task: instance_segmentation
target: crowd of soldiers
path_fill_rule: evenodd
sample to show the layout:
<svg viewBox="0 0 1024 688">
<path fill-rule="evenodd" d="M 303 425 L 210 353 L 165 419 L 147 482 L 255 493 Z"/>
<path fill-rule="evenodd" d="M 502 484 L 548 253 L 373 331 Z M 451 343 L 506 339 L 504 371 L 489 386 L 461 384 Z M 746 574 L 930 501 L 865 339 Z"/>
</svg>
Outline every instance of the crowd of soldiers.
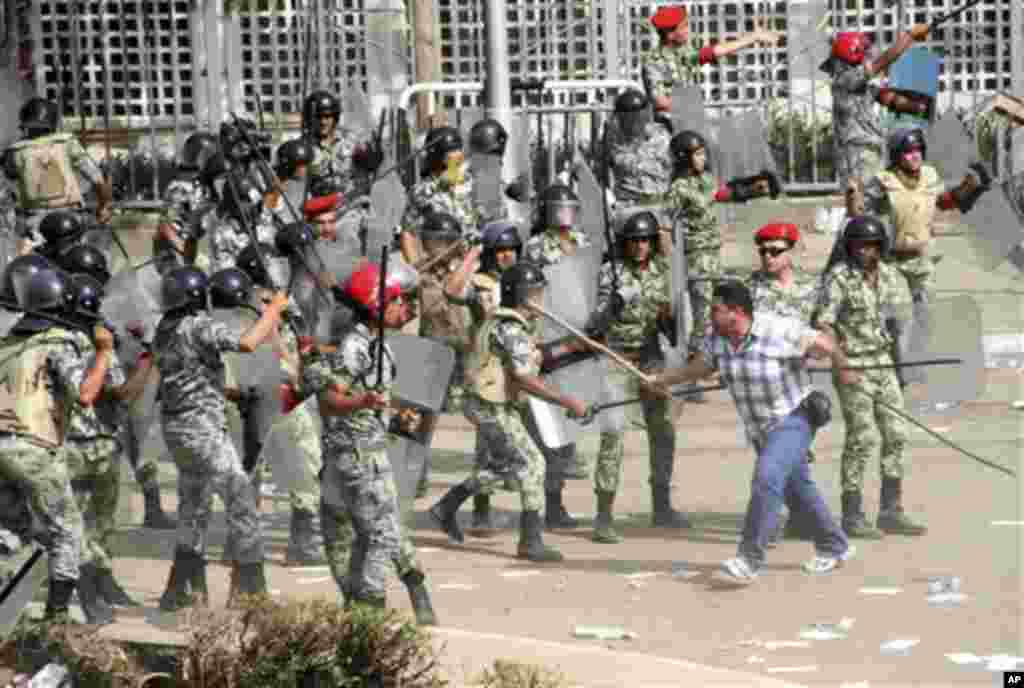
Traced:
<svg viewBox="0 0 1024 688">
<path fill-rule="evenodd" d="M 125 453 L 145 496 L 144 527 L 176 530 L 173 562 L 159 607 L 168 612 L 207 602 L 208 532 L 214 494 L 223 501 L 228 533 L 223 558 L 231 564 L 231 597 L 267 593 L 260 508 L 261 435 L 237 447 L 228 426 L 264 413 L 289 416 L 290 459 L 315 479 L 289 493 L 292 519 L 286 561 L 291 564 L 327 563 L 346 603 L 383 607 L 389 568 L 406 586 L 419 624 L 436 624 L 423 570 L 405 527 L 389 450 L 396 434 L 416 434 L 426 418 L 394 398 L 398 362 L 384 332 L 402 330 L 419 316 L 419 334 L 456 352 L 445 408 L 463 413 L 477 431 L 473 472 L 428 509 L 453 542 L 464 542 L 457 511 L 472 497 L 472 536 L 494 533 L 491 494 L 509 488 L 521 496 L 518 557 L 540 562 L 560 561 L 563 555 L 543 541 L 544 530 L 581 528 L 562 502 L 566 480 L 584 477 L 575 441 L 550 447 L 527 399 L 541 399 L 584 427 L 597 416 L 596 401 L 551 374 L 606 351 L 617 360 L 606 375 L 623 397 L 639 396 L 649 447 L 652 526 L 676 530 L 692 526 L 670 500 L 677 434 L 671 386 L 718 375 L 732 396 L 758 460 L 739 554 L 723 564 L 723 576 L 740 585 L 755 580 L 768 548 L 783 532 L 814 539 L 813 574 L 831 571 L 854 553 L 847 539 L 926 532 L 902 507 L 906 434 L 901 420 L 878 403 L 903 406 L 901 383 L 892 365 L 901 312 L 929 298 L 931 219 L 936 209 L 968 211 L 987 187 L 972 174 L 951 191 L 942 189 L 919 129 L 899 130 L 888 139 L 888 164 L 880 166 L 880 127 L 870 103 L 918 108 L 868 83 L 894 56 L 870 63 L 856 38 L 841 33 L 832 44 L 837 136 L 849 221 L 821 278 L 794 265 L 799 227 L 783 219 L 760 227 L 753 236 L 762 265 L 743 283 L 723 279 L 722 228 L 714 206 L 779 195 L 779 182 L 769 170 L 725 181 L 713 175 L 708 132 L 674 129 L 655 114 L 671 109 L 672 83 L 695 78 L 697 66 L 778 35 L 761 30 L 732 43 L 701 48 L 688 42 L 685 9 L 664 7 L 651 19 L 663 42 L 643 66 L 648 92 L 624 91 L 614 101 L 615 138 L 603 141 L 607 242 L 582 224 L 574 174 L 533 194 L 519 179 L 500 184 L 501 196 L 481 204 L 472 189 L 483 177 L 474 160 L 502 160 L 509 136 L 496 120 L 481 120 L 464 136 L 454 127 L 433 128 L 425 137 L 421 180 L 409 191 L 407 209 L 381 242 L 393 250 L 390 261 L 365 248 L 376 209 L 368 199 L 386 158 L 379 139 L 344 127 L 340 100 L 325 90 L 305 99 L 302 136 L 279 145 L 269 164 L 267 137 L 244 119 L 189 136 L 178 158 L 176 176 L 166 189 L 150 264 L 159 282 L 144 288 L 159 306 L 158 321 L 118 318 L 109 307 L 126 283 L 89 236 L 110 235 L 113 186 L 72 135 L 60 133 L 57 105 L 36 97 L 20 111 L 24 137 L 6 153 L 4 171 L 18 189 L 17 229 L 0 296 L 9 315 L 0 359 L 0 468 L 8 555 L 17 540 L 40 542 L 50 559 L 46 618 L 65 618 L 74 590 L 90 623 L 109 623 L 117 606 L 137 605 L 113 577 L 111 535 L 115 532 L 121 455 Z M 840 523 L 834 522 L 810 475 L 812 434 L 830 415 L 801 366 L 806 356 L 831 358 L 845 429 Z M 565 287 L 549 278 L 564 266 L 594 260 L 595 306 L 572 336 L 542 343 L 545 291 Z M 614 505 L 623 472 L 624 423 L 603 423 L 592 477 L 596 503 L 593 541 L 616 544 Z M 162 512 L 155 461 L 126 415 L 154 387 L 159 401 L 159 430 L 177 473 L 177 520 Z M 272 349 L 272 410 L 262 409 L 240 361 Z M 862 509 L 863 473 L 878 455 L 882 474 L 880 511 L 873 525 Z M 685 258 L 687 306 L 673 295 L 680 255 Z M 246 309 L 259 316 L 230 323 L 213 314 Z M 85 208 L 80 176 L 95 189 L 95 211 Z M 532 203 L 532 223 L 513 216 L 511 204 Z M 666 342 L 684 352 L 677 367 L 666 367 Z M 692 321 L 688 341 L 671 343 L 683 321 Z M 416 496 L 425 496 L 430 460 L 426 460 Z M 898 48 L 928 33 L 916 26 Z M 322 259 L 332 251 L 350 262 Z M 689 387 L 689 402 L 705 400 Z"/>
</svg>

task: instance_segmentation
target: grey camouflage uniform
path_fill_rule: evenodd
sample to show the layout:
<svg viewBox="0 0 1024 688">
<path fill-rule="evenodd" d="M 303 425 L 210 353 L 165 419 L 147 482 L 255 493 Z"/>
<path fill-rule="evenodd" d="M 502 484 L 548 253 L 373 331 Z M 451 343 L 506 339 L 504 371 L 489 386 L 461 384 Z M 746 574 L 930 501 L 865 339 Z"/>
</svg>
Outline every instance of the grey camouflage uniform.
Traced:
<svg viewBox="0 0 1024 688">
<path fill-rule="evenodd" d="M 241 251 L 251 243 L 251 237 L 249 233 L 238 219 L 230 217 L 226 217 L 216 226 L 211 237 L 212 271 L 215 272 L 223 269 L 237 266 L 237 258 Z M 277 230 L 273 211 L 268 210 L 261 203 L 260 212 L 253 225 L 258 242 L 273 245 Z"/>
<path fill-rule="evenodd" d="M 402 527 L 397 491 L 387 450 L 390 410 L 385 410 L 379 419 L 374 409 L 360 409 L 346 415 L 324 415 L 321 441 L 324 468 L 321 478 L 321 526 L 329 565 L 340 590 L 348 597 L 357 599 L 384 598 L 387 571 L 393 567 L 400 578 L 413 571 L 422 573 L 413 545 Z M 343 335 L 335 352 L 309 355 L 302 363 L 302 395 L 324 396 L 333 385 L 341 385 L 352 395 L 376 389 L 389 400 L 396 371 L 390 349 L 385 343 L 385 359 L 379 386 L 376 374 L 377 339 L 366 325 L 359 323 Z"/>
<path fill-rule="evenodd" d="M 176 544 L 204 558 L 213 493 L 219 495 L 225 506 L 228 534 L 224 559 L 242 564 L 261 562 L 263 558 L 263 540 L 254 491 L 229 434 L 225 406 L 225 352 L 238 352 L 240 336 L 231 332 L 225 324 L 216 322 L 204 313 L 184 316 L 177 323 L 162 321 L 153 343 L 154 358 L 160 373 L 161 419 L 164 438 L 178 468 L 179 525 Z"/>
<path fill-rule="evenodd" d="M 168 185 L 163 198 L 165 208 L 159 219 L 160 223 L 170 224 L 181 239 L 198 241 L 203 233 L 202 218 L 197 212 L 203 205 L 210 204 L 212 200 L 205 186 L 200 183 L 198 179 L 175 179 Z M 153 245 L 153 252 L 157 269 L 162 274 L 185 264 L 184 257 L 180 256 L 168 242 L 154 236 Z M 211 206 L 210 212 L 216 212 Z M 197 264 L 201 262 L 197 256 Z M 209 259 L 204 257 L 203 262 Z"/>
<path fill-rule="evenodd" d="M 885 135 L 876 108 L 875 101 L 879 88 L 868 74 L 864 65 L 849 65 L 834 59 L 832 82 L 834 144 L 836 153 L 836 168 L 840 191 L 844 192 L 850 179 L 858 179 L 862 184 L 882 170 L 882 154 Z"/>
<path fill-rule="evenodd" d="M 815 318 L 816 325 L 832 327 L 851 365 L 893 365 L 889 350 L 891 340 L 884 325 L 885 313 L 890 311 L 903 317 L 908 315 L 911 303 L 906 281 L 897 269 L 880 263 L 877 287 L 872 287 L 865 278 L 863 270 L 843 262 L 828 273 Z M 872 396 L 889 405 L 902 408 L 905 401 L 893 368 L 860 371 L 860 381 L 851 385 L 835 384 L 843 415 L 846 432 L 841 464 L 842 488 L 844 492 L 861 492 L 866 465 L 881 451 L 880 458 L 882 478 L 902 478 L 904 473 L 904 450 L 908 436 L 903 420 L 874 401 Z"/>
<path fill-rule="evenodd" d="M 26 437 L 8 434 L 0 436 L 0 474 L 12 477 L 4 481 L 15 488 L 27 501 L 30 509 L 43 528 L 37 538 L 47 551 L 50 580 L 77 581 L 83 536 L 83 520 L 72 491 L 70 475 L 61 448 L 45 446 Z M 52 327 L 46 332 L 28 337 L 19 336 L 10 338 L 27 342 L 29 346 L 40 346 L 48 349 L 46 385 L 51 396 L 67 403 L 78 395 L 80 386 L 86 375 L 86 360 L 77 347 L 73 333 Z M 24 522 L 4 522 L 4 526 L 15 532 L 24 532 Z"/>
<path fill-rule="evenodd" d="M 664 367 L 664 358 L 658 338 L 658 310 L 671 303 L 671 273 L 669 261 L 655 254 L 644 268 L 629 261 L 616 261 L 614 266 L 619 280 L 619 292 L 625 305 L 620 315 L 609 318 L 605 336 L 608 347 L 623 355 L 645 372 L 656 372 Z M 650 485 L 667 489 L 671 482 L 676 438 L 668 399 L 647 399 L 641 404 L 647 432 L 651 470 Z M 594 478 L 595 492 L 617 493 L 621 477 L 624 448 L 623 431 L 602 431 L 600 437 L 600 446 Z M 614 286 L 613 265 L 607 262 L 600 270 L 596 316 L 607 318 Z M 634 377 L 616 366 L 609 369 L 610 384 L 624 390 L 625 398 L 643 396 Z"/>
<path fill-rule="evenodd" d="M 611 149 L 611 163 L 614 176 L 614 187 L 617 211 L 624 211 L 646 205 L 660 204 L 669 187 L 671 178 L 670 151 L 671 134 L 665 126 L 654 121 L 646 125 L 643 139 L 616 142 Z"/>
<path fill-rule="evenodd" d="M 416 184 L 410 193 L 409 201 L 399 225 L 401 230 L 418 236 L 424 219 L 431 212 L 440 212 L 449 214 L 459 221 L 464 237 L 475 239 L 479 237 L 479 226 L 488 221 L 501 218 L 486 216 L 474 203 L 472 170 L 467 170 L 462 184 L 452 188 L 444 175 L 429 176 Z"/>
<path fill-rule="evenodd" d="M 353 164 L 353 151 L 361 142 L 360 134 L 338 125 L 333 141 L 318 141 L 315 145 L 315 158 L 307 171 L 311 185 L 322 178 L 329 178 L 342 193 L 349 207 L 343 216 L 339 218 L 338 229 L 339 234 L 352 234 L 358 231 L 359 226 L 367 218 L 367 211 L 352 201 L 369 193 L 371 175 Z"/>
<path fill-rule="evenodd" d="M 676 46 L 660 45 L 644 55 L 641 69 L 645 87 L 650 98 L 663 97 L 671 97 L 675 84 L 698 84 L 702 78 L 699 60 L 700 47 L 695 40 L 690 43 Z"/>
</svg>

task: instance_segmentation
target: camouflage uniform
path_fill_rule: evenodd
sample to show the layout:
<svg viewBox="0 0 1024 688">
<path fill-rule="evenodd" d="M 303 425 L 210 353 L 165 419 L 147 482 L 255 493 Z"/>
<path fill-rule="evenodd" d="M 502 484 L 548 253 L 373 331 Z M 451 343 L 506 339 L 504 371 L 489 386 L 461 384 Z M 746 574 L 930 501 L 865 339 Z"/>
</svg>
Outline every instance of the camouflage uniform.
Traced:
<svg viewBox="0 0 1024 688">
<path fill-rule="evenodd" d="M 688 288 L 693 311 L 693 329 L 689 345 L 690 353 L 698 353 L 701 349 L 704 337 L 710 332 L 710 312 L 714 281 L 722 273 L 721 247 L 722 241 L 720 225 L 714 206 L 714 197 L 719 187 L 718 181 L 708 172 L 698 176 L 681 176 L 673 181 L 666 198 L 666 204 L 674 226 L 684 228 L 683 232 L 676 231 L 676 236 L 683 236 L 689 281 Z"/>
<path fill-rule="evenodd" d="M 873 216 L 890 218 L 890 235 L 896 241 L 907 234 L 913 239 L 931 239 L 931 224 L 938 198 L 945 191 L 941 177 L 932 165 L 923 164 L 918 177 L 910 177 L 897 168 L 884 169 L 867 182 L 864 189 L 865 212 Z M 926 249 L 919 256 L 896 256 L 891 250 L 885 257 L 885 261 L 897 268 L 907 281 L 913 301 L 927 301 L 933 282 L 934 264 Z M 909 201 L 902 201 L 898 209 L 893 201 L 893 194 L 909 197 Z"/>
<path fill-rule="evenodd" d="M 117 425 L 116 400 L 107 398 L 87 407 L 75 402 L 72 406 L 65 438 L 64 456 L 72 482 L 72 489 L 85 522 L 81 564 L 92 563 L 99 569 L 112 570 L 112 561 L 110 550 L 111 538 L 116 528 L 116 516 L 120 479 L 120 433 Z M 125 384 L 124 368 L 112 352 L 104 384 L 105 390 Z M 94 357 L 95 353 L 92 341 L 83 332 L 75 332 L 75 340 L 83 354 Z"/>
<path fill-rule="evenodd" d="M 671 279 L 669 261 L 655 254 L 644 268 L 629 261 L 620 261 L 602 266 L 599 279 L 597 313 L 606 313 L 610 307 L 616 270 L 619 283 L 618 292 L 625 304 L 621 314 L 610 321 L 604 334 L 608 346 L 628 359 L 646 372 L 657 372 L 664 366 L 664 357 L 659 345 L 657 320 L 659 309 L 670 303 Z M 653 488 L 667 490 L 671 482 L 675 444 L 675 432 L 668 399 L 650 399 L 641 403 L 647 430 L 651 471 L 650 483 Z M 624 450 L 623 430 L 602 432 L 594 479 L 596 492 L 615 495 L 620 483 Z M 635 377 L 615 366 L 609 369 L 609 383 L 629 397 L 641 396 Z"/>
<path fill-rule="evenodd" d="M 889 310 L 905 315 L 910 310 L 910 297 L 905 280 L 897 269 L 882 263 L 879 267 L 877 287 L 872 287 L 859 269 L 844 262 L 829 273 L 815 318 L 816 325 L 832 327 L 851 365 L 892 365 L 890 350 L 891 340 L 884 325 L 884 311 Z M 879 452 L 879 432 L 881 436 L 881 472 L 883 477 L 902 478 L 904 472 L 903 455 L 907 434 L 904 423 L 900 418 L 873 401 L 872 395 L 890 405 L 901 408 L 905 402 L 893 368 L 860 371 L 861 380 L 853 385 L 836 385 L 846 429 L 846 435 L 841 464 L 842 491 L 861 492 L 866 465 Z"/>
<path fill-rule="evenodd" d="M 640 140 L 618 141 L 610 150 L 617 210 L 631 213 L 643 206 L 660 204 L 670 184 L 671 174 L 669 145 L 671 140 L 671 133 L 664 125 L 653 122 L 646 125 L 644 137 Z M 661 216 L 660 209 L 655 215 Z"/>
<path fill-rule="evenodd" d="M 237 258 L 241 251 L 251 243 L 251 235 L 238 219 L 226 216 L 217 226 L 214 230 L 211 238 L 212 268 L 214 272 L 227 268 L 236 267 Z M 272 212 L 261 205 L 259 214 L 253 226 L 258 242 L 273 245 L 277 232 L 277 226 Z"/>
<path fill-rule="evenodd" d="M 418 236 L 424 218 L 430 211 L 448 213 L 458 220 L 465 236 L 473 236 L 478 232 L 477 228 L 482 219 L 473 201 L 473 178 L 471 172 L 467 171 L 464 182 L 452 189 L 444 175 L 430 176 L 416 184 L 410 194 L 409 201 L 400 223 L 400 229 Z"/>
<path fill-rule="evenodd" d="M 175 179 L 168 185 L 163 198 L 165 206 L 158 223 L 171 225 L 182 240 L 198 241 L 203 236 L 202 218 L 196 215 L 197 209 L 213 201 L 206 187 L 197 179 Z M 170 244 L 158 238 L 154 238 L 153 249 L 155 265 L 160 273 L 164 274 L 174 268 L 184 265 L 184 260 Z M 196 258 L 196 266 L 204 270 L 209 270 L 209 256 L 203 255 Z M 210 212 L 215 212 L 211 207 Z"/>
<path fill-rule="evenodd" d="M 31 197 L 23 175 L 19 174 L 16 185 L 18 198 L 18 222 L 19 234 L 30 241 L 34 250 L 46 243 L 38 229 L 39 224 L 46 215 L 57 210 L 78 210 L 82 207 L 80 203 L 63 208 L 55 207 L 45 207 L 31 204 L 26 200 Z M 75 136 L 67 133 L 55 133 L 32 139 L 32 141 L 42 143 L 62 141 L 72 169 L 93 184 L 101 182 L 103 178 L 102 172 Z M 11 148 L 6 153 L 12 154 Z"/>
<path fill-rule="evenodd" d="M 360 409 L 349 414 L 324 416 L 321 441 L 325 466 L 321 475 L 321 522 L 329 566 L 340 590 L 351 599 L 379 599 L 384 597 L 387 569 L 393 566 L 399 576 L 423 571 L 416 558 L 415 549 L 401 525 L 398 495 L 387 452 L 390 411 L 386 410 L 379 417 L 373 409 Z M 302 363 L 302 395 L 323 395 L 336 383 L 356 394 L 378 389 L 376 370 L 377 338 L 365 324 L 359 323 L 341 337 L 336 353 L 312 353 Z M 390 399 L 395 373 L 390 348 L 385 344 L 385 362 L 379 391 Z"/>
<path fill-rule="evenodd" d="M 367 212 L 359 204 L 350 202 L 369 193 L 371 174 L 353 164 L 353 151 L 361 142 L 360 136 L 355 132 L 338 126 L 332 141 L 317 141 L 315 148 L 315 158 L 307 171 L 312 185 L 322 178 L 329 178 L 342 193 L 348 206 L 338 223 L 339 234 L 356 235 L 360 226 L 366 220 Z"/>
<path fill-rule="evenodd" d="M 840 192 L 844 192 L 850 179 L 856 179 L 864 183 L 882 169 L 882 154 L 884 143 L 884 133 L 879 117 L 876 112 L 876 97 L 879 89 L 868 74 L 864 65 L 849 65 L 833 59 L 832 93 L 833 103 L 833 126 L 836 157 L 836 169 Z"/>
<path fill-rule="evenodd" d="M 228 534 L 224 559 L 242 564 L 251 564 L 263 561 L 263 539 L 253 488 L 238 456 L 228 430 L 226 413 L 224 352 L 238 352 L 240 336 L 204 314 L 186 315 L 177 322 L 161 321 L 153 345 L 155 361 L 160 373 L 161 419 L 164 438 L 178 468 L 179 522 L 177 536 L 177 548 L 188 550 L 201 558 L 205 556 L 212 494 L 219 494 L 225 506 Z"/>
<path fill-rule="evenodd" d="M 471 316 L 466 308 L 451 303 L 444 293 L 445 282 L 456 269 L 455 263 L 460 261 L 460 256 L 455 256 L 449 261 L 443 261 L 425 273 L 421 273 L 419 288 L 420 301 L 419 336 L 444 343 L 452 347 L 456 353 L 455 364 L 443 410 L 448 413 L 457 413 L 461 411 L 465 395 L 464 380 L 464 357 L 469 344 Z"/>
<path fill-rule="evenodd" d="M 804 271 L 793 269 L 793 285 L 785 291 L 773 276 L 760 270 L 756 270 L 751 274 L 748 286 L 752 294 L 755 312 L 767 312 L 781 317 L 797 319 L 809 325 L 819 299 L 820 285 L 817 277 Z"/>
<path fill-rule="evenodd" d="M 79 565 L 82 550 L 83 522 L 72 491 L 70 475 L 61 448 L 32 438 L 7 432 L 0 434 L 0 475 L 9 476 L 8 481 L 28 502 L 29 507 L 43 528 L 39 540 L 47 550 L 50 581 L 78 581 Z M 19 351 L 32 347 L 45 347 L 47 357 L 47 373 L 44 383 L 50 396 L 66 409 L 69 401 L 77 396 L 86 374 L 85 357 L 78 349 L 73 334 L 64 330 L 52 328 L 45 332 L 30 336 L 12 336 L 3 341 L 4 346 L 17 346 Z M 6 527 L 19 532 L 24 523 L 4 523 Z"/>
<path fill-rule="evenodd" d="M 523 250 L 523 259 L 544 268 L 558 263 L 565 254 L 562 247 L 558 229 L 552 228 L 534 236 L 527 240 Z M 590 238 L 583 232 L 572 227 L 569 231 L 569 240 L 579 248 L 587 248 L 591 246 Z"/>
<path fill-rule="evenodd" d="M 642 77 L 650 98 L 671 97 L 675 84 L 697 84 L 700 80 L 701 72 L 699 59 L 700 47 L 695 41 L 688 44 L 674 46 L 660 45 L 644 56 L 642 67 Z"/>
</svg>

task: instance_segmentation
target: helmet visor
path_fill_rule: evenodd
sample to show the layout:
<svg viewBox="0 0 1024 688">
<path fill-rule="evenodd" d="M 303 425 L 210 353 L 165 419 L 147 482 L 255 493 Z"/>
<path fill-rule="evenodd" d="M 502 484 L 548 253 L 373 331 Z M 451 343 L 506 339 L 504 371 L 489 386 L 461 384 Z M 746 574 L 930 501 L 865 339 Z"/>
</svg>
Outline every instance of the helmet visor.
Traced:
<svg viewBox="0 0 1024 688">
<path fill-rule="evenodd" d="M 549 201 L 545 203 L 546 211 L 545 221 L 547 226 L 560 228 L 575 226 L 577 219 L 580 205 L 578 201 Z"/>
<path fill-rule="evenodd" d="M 650 108 L 644 108 L 637 111 L 617 113 L 618 120 L 623 134 L 626 139 L 635 139 L 643 136 L 646 127 L 652 120 L 652 116 Z"/>
</svg>

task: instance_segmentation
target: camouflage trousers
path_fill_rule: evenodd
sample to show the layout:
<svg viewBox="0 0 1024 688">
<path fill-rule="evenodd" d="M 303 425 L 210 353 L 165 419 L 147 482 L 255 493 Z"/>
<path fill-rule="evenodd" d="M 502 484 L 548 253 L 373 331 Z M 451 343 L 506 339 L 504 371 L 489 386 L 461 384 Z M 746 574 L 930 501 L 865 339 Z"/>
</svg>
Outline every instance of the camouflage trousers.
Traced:
<svg viewBox="0 0 1024 688">
<path fill-rule="evenodd" d="M 883 169 L 883 160 L 880 149 L 870 146 L 849 144 L 838 147 L 835 162 L 840 194 L 844 193 L 851 179 L 859 180 L 863 186 Z"/>
<path fill-rule="evenodd" d="M 662 399 L 645 399 L 640 405 L 645 423 L 649 450 L 650 476 L 649 483 L 653 486 L 669 487 L 673 472 L 676 435 L 671 412 L 671 401 Z M 616 493 L 620 485 L 624 452 L 624 430 L 601 432 L 599 449 L 594 476 L 594 488 L 596 492 Z M 644 396 L 635 377 L 616 367 L 609 370 L 610 382 L 619 387 L 625 398 Z M 649 371 L 656 366 L 643 366 L 644 371 Z"/>
<path fill-rule="evenodd" d="M 886 261 L 901 272 L 907 283 L 913 302 L 926 302 L 930 300 L 929 295 L 933 287 L 935 267 L 930 257 L 926 255 L 920 257 L 904 260 L 896 260 L 890 259 Z"/>
<path fill-rule="evenodd" d="M 510 480 L 517 483 L 520 494 L 522 511 L 544 511 L 544 457 L 525 427 L 523 406 L 516 404 L 496 404 L 484 401 L 474 396 L 468 396 L 464 408 L 465 415 L 477 428 L 478 435 L 486 447 L 487 464 L 474 467 L 472 480 L 474 492 L 490 492 Z"/>
<path fill-rule="evenodd" d="M 320 507 L 320 484 L 318 478 L 323 465 L 322 460 L 319 430 L 313 417 L 304 407 L 298 407 L 289 415 L 292 421 L 284 426 L 287 430 L 290 442 L 296 449 L 295 461 L 301 462 L 304 469 L 301 473 L 308 478 L 289 490 L 289 499 L 292 510 L 316 514 Z"/>
<path fill-rule="evenodd" d="M 465 384 L 464 354 L 456 350 L 455 362 L 443 408 L 443 412 L 448 413 L 457 413 L 462 412 L 467 394 Z"/>
<path fill-rule="evenodd" d="M 28 509 L 40 523 L 41 531 L 35 536 L 48 552 L 50 580 L 76 581 L 78 577 L 83 533 L 83 521 L 72 491 L 69 472 L 60 451 L 43 448 L 13 436 L 0 437 L 0 474 L 4 483 L 11 485 L 21 498 L 27 501 Z M 16 532 L 19 524 L 2 524 Z"/>
<path fill-rule="evenodd" d="M 121 425 L 122 434 L 120 438 L 123 451 L 132 470 L 135 479 L 144 492 L 154 491 L 158 489 L 158 468 L 156 458 L 144 455 L 142 438 L 137 438 L 134 423 L 126 422 Z"/>
<path fill-rule="evenodd" d="M 701 350 L 703 339 L 710 330 L 711 324 L 710 316 L 712 296 L 716 280 L 722 272 L 721 247 L 713 249 L 687 251 L 686 256 L 689 294 L 693 316 L 692 332 L 689 345 L 689 352 L 696 352 Z"/>
<path fill-rule="evenodd" d="M 342 593 L 349 599 L 382 598 L 385 594 L 385 582 L 389 570 L 393 568 L 400 578 L 413 571 L 422 572 L 414 548 L 403 527 L 392 467 L 385 448 L 364 450 L 357 449 L 325 458 L 321 479 L 321 526 L 327 558 L 333 576 Z"/>
<path fill-rule="evenodd" d="M 176 537 L 177 545 L 204 557 L 208 544 L 207 539 L 214 494 L 224 502 L 228 532 L 223 559 L 240 563 L 253 563 L 262 561 L 264 556 L 262 531 L 253 486 L 244 471 L 233 442 L 225 427 L 214 433 L 199 431 L 193 426 L 175 426 L 165 422 L 163 426 L 164 438 L 178 469 L 178 513 L 179 523 Z"/>
<path fill-rule="evenodd" d="M 115 531 L 120 479 L 119 447 L 117 441 L 105 438 L 96 438 L 85 440 L 66 440 L 63 454 L 71 477 L 72 490 L 84 521 L 84 532 L 82 544 L 81 563 L 92 563 L 101 569 L 112 569 L 111 540 Z"/>
<path fill-rule="evenodd" d="M 872 396 L 898 409 L 904 406 L 903 394 L 893 369 L 860 371 L 861 379 L 856 384 L 848 386 L 836 384 L 846 432 L 841 462 L 841 483 L 843 492 L 854 492 L 862 489 L 866 466 L 880 453 L 881 476 L 888 478 L 902 478 L 904 474 L 904 450 L 907 439 L 905 424 L 901 418 L 874 401 Z M 892 365 L 888 355 L 850 358 L 851 365 Z"/>
</svg>

